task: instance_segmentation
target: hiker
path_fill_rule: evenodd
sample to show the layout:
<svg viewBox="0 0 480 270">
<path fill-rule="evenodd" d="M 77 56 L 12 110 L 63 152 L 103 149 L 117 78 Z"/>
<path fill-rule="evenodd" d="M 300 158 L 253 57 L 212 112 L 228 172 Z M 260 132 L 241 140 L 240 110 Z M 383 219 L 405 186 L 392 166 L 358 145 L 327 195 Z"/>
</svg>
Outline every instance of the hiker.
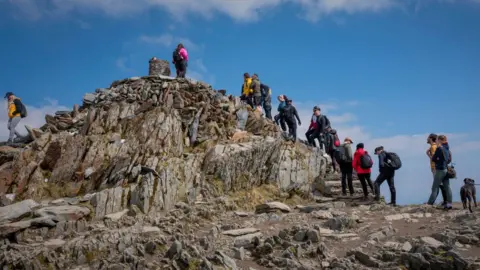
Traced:
<svg viewBox="0 0 480 270">
<path fill-rule="evenodd" d="M 272 120 L 271 109 L 272 109 L 271 102 L 271 89 L 269 86 L 262 83 L 260 85 L 262 96 L 262 105 L 265 112 L 265 117 L 268 119 Z"/>
<path fill-rule="evenodd" d="M 380 187 L 382 183 L 386 180 L 390 190 L 391 196 L 391 200 L 390 205 L 396 206 L 396 192 L 394 183 L 395 169 L 390 166 L 391 161 L 384 150 L 384 146 L 380 146 L 375 149 L 375 155 L 378 155 L 379 161 L 379 174 L 376 179 L 374 184 L 375 192 L 375 200 L 378 201 L 380 200 Z"/>
<path fill-rule="evenodd" d="M 452 209 L 452 194 L 450 186 L 449 179 L 447 176 L 447 166 L 451 160 L 451 154 L 448 143 L 446 135 L 440 135 L 437 139 L 437 147 L 433 155 L 431 160 L 435 163 L 435 172 L 434 181 L 432 185 L 432 191 L 429 199 L 427 204 L 433 205 L 438 195 L 439 187 L 442 183 L 446 191 L 446 205 L 443 207 L 446 209 Z"/>
<path fill-rule="evenodd" d="M 347 179 L 348 181 L 348 186 L 351 197 L 354 193 L 353 182 L 353 169 L 352 165 L 353 155 L 351 145 L 353 142 L 350 137 L 346 137 L 341 145 L 336 149 L 335 154 L 335 158 L 336 162 L 338 162 L 342 176 L 341 177 L 342 193 L 345 197 L 347 194 L 346 187 L 347 189 Z"/>
<path fill-rule="evenodd" d="M 253 108 L 252 93 L 251 86 L 252 82 L 252 78 L 250 77 L 249 73 L 244 73 L 244 76 L 243 74 L 244 81 L 242 85 L 241 95 L 240 99 L 249 105 Z"/>
<path fill-rule="evenodd" d="M 298 125 L 301 126 L 301 121 L 299 117 L 298 113 L 296 109 L 292 104 L 292 100 L 287 99 L 286 101 L 286 105 L 283 110 L 284 112 L 284 117 L 285 121 L 288 126 L 289 130 L 289 135 L 292 141 L 296 143 L 297 135 L 297 122 L 298 120 Z"/>
<path fill-rule="evenodd" d="M 312 136 L 315 130 L 316 126 L 317 118 L 316 112 L 317 110 L 319 114 L 320 109 L 318 106 L 314 106 L 311 121 L 307 131 L 305 134 L 306 137 L 309 144 L 310 145 L 315 147 L 315 140 Z"/>
<path fill-rule="evenodd" d="M 182 43 L 178 43 L 177 47 L 173 53 L 173 60 L 172 62 L 175 66 L 176 70 L 176 74 L 178 78 L 185 78 L 187 68 L 188 64 L 188 53 Z"/>
<path fill-rule="evenodd" d="M 27 113 L 26 108 L 19 98 L 15 96 L 13 92 L 7 92 L 4 98 L 8 100 L 8 115 L 9 119 L 8 122 L 9 136 L 7 144 L 13 143 L 16 135 L 18 139 L 22 137 L 22 135 L 16 131 L 16 127 L 19 123 L 22 118 L 26 117 Z"/>
<path fill-rule="evenodd" d="M 283 95 L 279 95 L 277 98 L 279 102 L 279 104 L 277 110 L 279 112 L 276 116 L 275 114 L 274 120 L 276 124 L 281 126 L 281 129 L 285 132 L 286 130 L 286 126 L 285 119 L 283 115 L 284 108 L 286 105 L 287 96 Z"/>
<path fill-rule="evenodd" d="M 437 148 L 437 137 L 439 137 L 435 134 L 433 133 L 429 135 L 427 139 L 427 143 L 431 145 L 429 149 L 427 149 L 426 153 L 429 158 L 432 174 L 434 180 L 435 174 L 435 162 L 431 160 Z M 441 205 L 444 206 L 447 204 L 447 196 L 446 191 L 442 183 L 439 187 L 440 190 L 442 195 L 443 201 Z"/>
<path fill-rule="evenodd" d="M 338 172 L 340 169 L 339 165 L 334 157 L 335 153 L 337 147 L 340 146 L 340 142 L 337 133 L 335 129 L 328 129 L 325 133 L 325 147 L 327 154 L 331 157 L 332 163 L 332 165 L 334 172 Z"/>
<path fill-rule="evenodd" d="M 318 106 L 313 113 L 317 116 L 316 121 L 316 123 L 314 131 L 313 131 L 311 136 L 310 136 L 312 141 L 314 141 L 314 139 L 318 139 L 320 148 L 321 148 L 325 151 L 326 150 L 325 145 L 326 141 L 325 137 L 325 133 L 327 129 L 327 126 L 329 129 L 330 124 L 328 118 L 324 115 L 321 114 L 321 110 Z"/>
<path fill-rule="evenodd" d="M 250 91 L 253 95 L 252 99 L 253 103 L 252 109 L 256 109 L 261 111 L 261 105 L 262 96 L 261 87 L 261 83 L 259 79 L 257 74 L 253 74 L 252 78 L 252 82 L 250 86 L 251 87 L 251 91 Z"/>
<path fill-rule="evenodd" d="M 356 145 L 356 150 L 354 154 L 352 166 L 353 166 L 361 183 L 364 196 L 364 199 L 368 199 L 368 193 L 367 184 L 371 189 L 373 194 L 375 194 L 375 190 L 371 178 L 371 169 L 373 165 L 373 160 L 370 156 L 367 151 L 364 150 L 364 143 L 360 143 Z"/>
</svg>

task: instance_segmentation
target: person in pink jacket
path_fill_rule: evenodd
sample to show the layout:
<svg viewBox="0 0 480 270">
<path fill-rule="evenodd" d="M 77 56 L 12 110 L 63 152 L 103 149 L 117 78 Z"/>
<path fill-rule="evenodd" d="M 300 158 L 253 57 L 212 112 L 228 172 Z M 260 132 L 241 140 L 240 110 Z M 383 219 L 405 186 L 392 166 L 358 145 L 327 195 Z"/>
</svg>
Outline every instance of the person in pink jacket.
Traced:
<svg viewBox="0 0 480 270">
<path fill-rule="evenodd" d="M 368 153 L 364 149 L 364 143 L 359 143 L 356 147 L 356 151 L 354 154 L 352 165 L 357 174 L 358 177 L 361 183 L 365 199 L 369 198 L 368 197 L 368 193 L 367 184 L 371 189 L 373 194 L 375 194 L 373 184 L 371 180 L 371 168 L 373 165 L 373 160 Z M 369 163 L 362 166 L 362 158 L 364 163 Z"/>
<path fill-rule="evenodd" d="M 185 78 L 186 72 L 188 65 L 188 53 L 182 43 L 181 43 L 177 45 L 177 47 L 173 53 L 173 59 L 172 63 L 175 65 L 177 77 L 181 78 Z"/>
</svg>

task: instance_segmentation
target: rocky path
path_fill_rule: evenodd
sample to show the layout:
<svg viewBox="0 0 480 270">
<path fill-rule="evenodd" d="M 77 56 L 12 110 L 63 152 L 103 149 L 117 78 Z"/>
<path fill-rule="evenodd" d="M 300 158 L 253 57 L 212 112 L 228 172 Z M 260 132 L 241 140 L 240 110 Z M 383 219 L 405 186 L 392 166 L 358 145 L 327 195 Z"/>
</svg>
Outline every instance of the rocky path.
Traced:
<svg viewBox="0 0 480 270">
<path fill-rule="evenodd" d="M 479 208 L 472 214 L 459 209 L 448 212 L 423 205 L 400 207 L 393 207 L 354 200 L 337 200 L 329 198 L 317 198 L 317 202 L 289 206 L 280 202 L 264 203 L 249 211 L 233 203 L 226 196 L 207 202 L 198 202 L 193 205 L 178 203 L 174 210 L 145 217 L 137 207 L 108 215 L 101 220 L 91 220 L 89 210 L 76 200 L 74 206 L 61 200 L 37 205 L 34 201 L 26 201 L 0 208 L 0 230 L 3 237 L 0 258 L 3 269 L 480 269 L 480 229 Z M 10 222 L 19 218 L 21 211 L 34 215 L 16 222 Z"/>
</svg>

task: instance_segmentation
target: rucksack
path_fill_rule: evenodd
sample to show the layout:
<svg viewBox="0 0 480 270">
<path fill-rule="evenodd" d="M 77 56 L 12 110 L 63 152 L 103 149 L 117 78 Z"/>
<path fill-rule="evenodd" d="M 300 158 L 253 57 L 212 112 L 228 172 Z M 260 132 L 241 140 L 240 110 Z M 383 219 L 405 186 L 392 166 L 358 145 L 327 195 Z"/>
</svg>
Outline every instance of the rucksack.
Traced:
<svg viewBox="0 0 480 270">
<path fill-rule="evenodd" d="M 334 137 L 334 143 L 335 147 L 339 147 L 340 146 L 340 142 L 339 138 L 337 134 L 335 134 Z"/>
<path fill-rule="evenodd" d="M 177 49 L 173 51 L 173 61 L 176 63 L 180 62 L 183 59 L 180 56 L 179 52 Z"/>
<path fill-rule="evenodd" d="M 20 113 L 20 117 L 23 118 L 25 118 L 27 115 L 27 110 L 25 106 L 19 99 L 15 99 L 14 103 L 16 107 L 16 110 Z"/>
<path fill-rule="evenodd" d="M 401 168 L 402 164 L 402 163 L 399 157 L 396 153 L 390 152 L 386 152 L 387 160 L 386 164 L 387 164 L 388 167 L 394 170 L 397 170 Z"/>
<path fill-rule="evenodd" d="M 447 178 L 451 179 L 456 178 L 456 171 L 453 165 L 448 165 L 451 163 L 452 159 L 452 155 L 450 150 L 448 150 L 449 158 L 448 156 L 447 165 Z M 442 152 L 445 159 L 445 153 L 442 147 Z"/>
<path fill-rule="evenodd" d="M 330 121 L 329 120 L 327 116 L 325 115 L 323 115 L 323 116 L 325 120 L 325 129 L 327 130 L 331 129 Z"/>
<path fill-rule="evenodd" d="M 369 152 L 364 152 L 364 153 L 360 158 L 360 167 L 363 169 L 368 169 L 372 168 L 373 164 L 373 161 L 371 157 L 368 153 Z"/>
<path fill-rule="evenodd" d="M 341 146 L 336 149 L 334 153 L 335 161 L 336 159 L 337 163 L 346 163 L 351 162 L 351 159 L 347 156 L 346 152 L 346 148 L 343 146 Z"/>
</svg>

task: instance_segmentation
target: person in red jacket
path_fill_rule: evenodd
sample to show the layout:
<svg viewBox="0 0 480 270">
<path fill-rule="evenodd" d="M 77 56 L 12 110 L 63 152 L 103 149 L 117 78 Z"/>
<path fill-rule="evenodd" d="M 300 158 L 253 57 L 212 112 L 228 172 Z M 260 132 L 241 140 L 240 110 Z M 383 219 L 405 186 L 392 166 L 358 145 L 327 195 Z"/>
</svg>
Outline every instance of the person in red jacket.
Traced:
<svg viewBox="0 0 480 270">
<path fill-rule="evenodd" d="M 364 195 L 364 198 L 367 199 L 368 198 L 368 194 L 367 183 L 370 187 L 372 191 L 372 194 L 375 194 L 373 184 L 371 180 L 371 168 L 366 169 L 361 167 L 361 157 L 366 154 L 367 154 L 371 161 L 371 165 L 373 165 L 373 161 L 366 151 L 364 149 L 364 145 L 363 143 L 359 143 L 356 147 L 356 151 L 354 154 L 352 165 L 356 172 L 359 179 L 361 183 Z"/>
<path fill-rule="evenodd" d="M 321 109 L 317 106 L 314 106 L 310 125 L 305 135 L 309 144 L 315 147 L 315 138 L 311 137 L 314 132 L 316 128 L 317 124 L 317 115 L 315 115 L 315 111 L 319 110 Z"/>
</svg>

